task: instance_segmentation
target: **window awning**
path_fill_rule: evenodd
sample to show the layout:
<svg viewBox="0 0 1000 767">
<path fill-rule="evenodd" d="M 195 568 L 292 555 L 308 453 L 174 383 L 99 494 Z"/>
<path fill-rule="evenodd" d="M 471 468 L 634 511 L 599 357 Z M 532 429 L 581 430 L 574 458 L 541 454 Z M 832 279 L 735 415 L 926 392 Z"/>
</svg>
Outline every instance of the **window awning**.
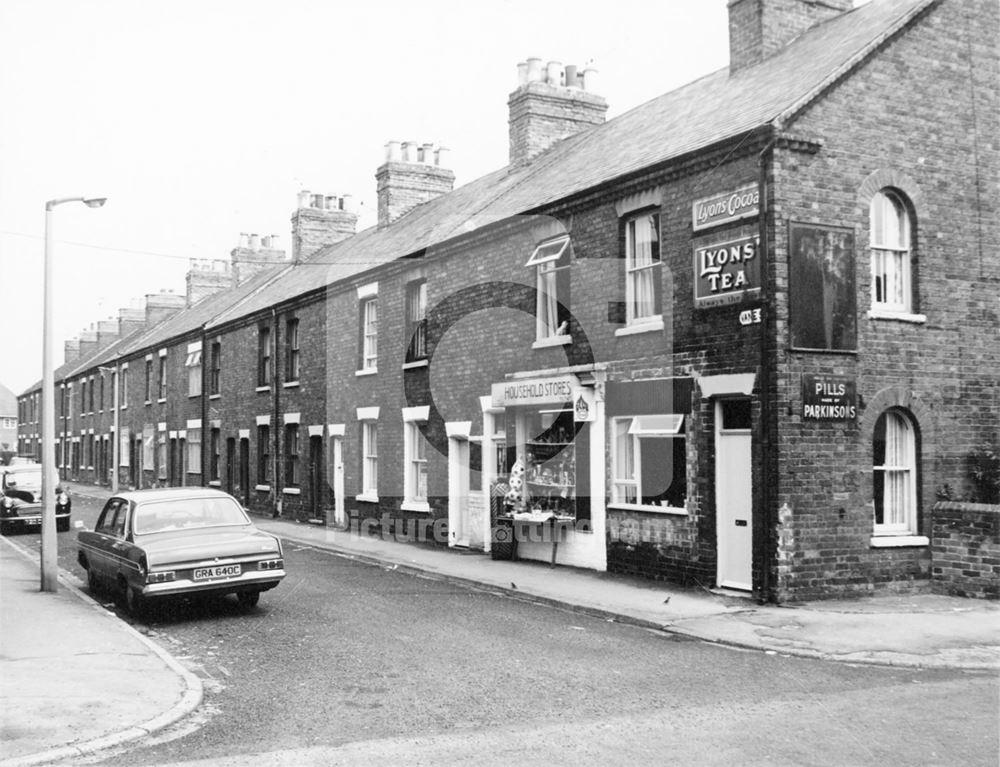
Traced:
<svg viewBox="0 0 1000 767">
<path fill-rule="evenodd" d="M 199 350 L 191 352 L 187 355 L 185 366 L 187 367 L 194 367 L 200 365 L 202 356 L 202 352 L 199 348 Z"/>
<path fill-rule="evenodd" d="M 560 259 L 563 255 L 569 245 L 570 239 L 568 235 L 563 236 L 543 242 L 537 246 L 526 264 L 526 267 L 536 266 L 541 264 Z"/>
<path fill-rule="evenodd" d="M 683 424 L 684 414 L 665 414 L 663 415 L 644 415 L 634 417 L 628 431 L 629 434 L 640 436 L 671 436 L 679 434 Z"/>
</svg>

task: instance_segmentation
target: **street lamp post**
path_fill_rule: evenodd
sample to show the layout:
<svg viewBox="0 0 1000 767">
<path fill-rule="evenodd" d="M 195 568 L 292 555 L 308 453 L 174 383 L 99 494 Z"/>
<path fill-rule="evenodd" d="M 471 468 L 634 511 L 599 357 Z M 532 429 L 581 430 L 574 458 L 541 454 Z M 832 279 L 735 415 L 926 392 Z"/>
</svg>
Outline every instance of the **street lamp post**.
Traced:
<svg viewBox="0 0 1000 767">
<path fill-rule="evenodd" d="M 54 207 L 67 202 L 81 202 L 94 209 L 103 206 L 107 198 L 73 197 L 50 200 L 45 203 L 44 277 L 43 300 L 43 369 L 42 392 L 42 500 L 43 508 L 41 538 L 41 591 L 54 593 L 57 589 L 58 560 L 55 511 L 55 493 L 57 484 L 55 458 L 54 365 L 53 342 L 54 290 L 53 241 Z"/>
</svg>

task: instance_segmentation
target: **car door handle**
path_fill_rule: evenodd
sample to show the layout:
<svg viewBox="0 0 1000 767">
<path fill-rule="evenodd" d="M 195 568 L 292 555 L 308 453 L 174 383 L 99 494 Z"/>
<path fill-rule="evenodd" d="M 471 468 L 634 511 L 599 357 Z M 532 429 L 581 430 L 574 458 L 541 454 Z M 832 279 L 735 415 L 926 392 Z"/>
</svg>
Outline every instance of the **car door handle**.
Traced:
<svg viewBox="0 0 1000 767">
<path fill-rule="evenodd" d="M 747 520 L 744 520 L 739 519 L 735 520 L 735 525 L 739 527 L 746 527 L 748 524 Z"/>
</svg>

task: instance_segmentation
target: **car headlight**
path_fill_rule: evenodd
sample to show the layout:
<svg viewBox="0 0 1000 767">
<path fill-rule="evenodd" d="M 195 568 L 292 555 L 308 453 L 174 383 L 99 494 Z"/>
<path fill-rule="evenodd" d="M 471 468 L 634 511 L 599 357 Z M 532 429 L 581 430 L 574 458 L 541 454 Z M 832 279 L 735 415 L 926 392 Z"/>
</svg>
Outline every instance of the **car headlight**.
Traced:
<svg viewBox="0 0 1000 767">
<path fill-rule="evenodd" d="M 2 507 L 5 509 L 9 509 L 13 508 L 13 500 L 8 497 L 4 497 L 2 501 Z"/>
</svg>

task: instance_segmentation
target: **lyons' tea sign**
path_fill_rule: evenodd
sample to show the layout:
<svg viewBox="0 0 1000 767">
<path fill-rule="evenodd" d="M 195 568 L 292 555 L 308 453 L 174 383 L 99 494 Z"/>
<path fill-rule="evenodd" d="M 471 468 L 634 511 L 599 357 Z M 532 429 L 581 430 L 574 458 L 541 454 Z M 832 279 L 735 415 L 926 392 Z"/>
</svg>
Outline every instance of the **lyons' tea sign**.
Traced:
<svg viewBox="0 0 1000 767">
<path fill-rule="evenodd" d="M 694 249 L 694 271 L 695 307 L 701 308 L 739 303 L 760 294 L 761 274 L 758 236 L 751 236 Z"/>
<path fill-rule="evenodd" d="M 692 220 L 693 232 L 759 215 L 759 187 L 755 185 L 750 185 L 733 191 L 720 194 L 694 201 L 692 205 Z"/>
</svg>

